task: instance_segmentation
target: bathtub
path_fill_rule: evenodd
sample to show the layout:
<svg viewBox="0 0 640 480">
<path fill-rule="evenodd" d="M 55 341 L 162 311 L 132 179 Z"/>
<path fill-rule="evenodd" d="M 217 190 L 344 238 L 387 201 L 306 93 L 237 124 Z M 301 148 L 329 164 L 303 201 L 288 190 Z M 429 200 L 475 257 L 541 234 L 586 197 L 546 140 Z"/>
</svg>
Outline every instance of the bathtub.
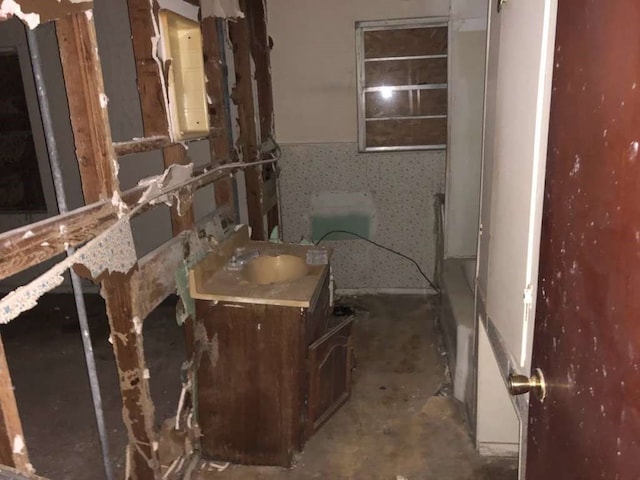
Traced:
<svg viewBox="0 0 640 480">
<path fill-rule="evenodd" d="M 473 410 L 474 398 L 474 301 L 476 262 L 476 258 L 452 258 L 444 260 L 442 276 L 442 297 L 440 321 L 444 336 L 448 360 L 454 388 L 454 396 L 465 404 L 468 414 Z"/>
</svg>

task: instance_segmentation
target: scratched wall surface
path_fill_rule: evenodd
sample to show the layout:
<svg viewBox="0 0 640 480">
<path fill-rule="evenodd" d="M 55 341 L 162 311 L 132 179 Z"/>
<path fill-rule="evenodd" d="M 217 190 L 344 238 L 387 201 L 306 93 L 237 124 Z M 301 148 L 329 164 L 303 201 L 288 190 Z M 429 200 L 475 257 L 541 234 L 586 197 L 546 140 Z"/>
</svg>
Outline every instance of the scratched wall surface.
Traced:
<svg viewBox="0 0 640 480">
<path fill-rule="evenodd" d="M 640 29 L 640 4 L 635 0 L 600 2 L 565 0 L 559 2 L 541 250 L 533 365 L 542 369 L 549 385 L 546 402 L 532 402 L 530 409 L 527 478 L 534 480 L 550 478 L 576 479 L 580 478 L 637 479 L 640 471 L 640 298 L 640 203 L 637 198 L 640 181 Z"/>
<path fill-rule="evenodd" d="M 322 192 L 369 192 L 373 195 L 376 211 L 376 231 L 371 239 L 415 259 L 429 276 L 433 274 L 435 247 L 433 196 L 444 189 L 445 152 L 411 152 L 359 154 L 355 143 L 288 145 L 282 146 L 281 176 L 280 185 L 284 237 L 286 241 L 297 242 L 303 237 L 310 238 L 311 228 L 309 218 L 311 194 Z M 409 261 L 358 240 L 329 242 L 335 248 L 333 264 L 337 287 L 349 289 L 362 288 L 372 289 L 389 288 L 419 289 L 426 288 L 426 283 Z"/>
</svg>

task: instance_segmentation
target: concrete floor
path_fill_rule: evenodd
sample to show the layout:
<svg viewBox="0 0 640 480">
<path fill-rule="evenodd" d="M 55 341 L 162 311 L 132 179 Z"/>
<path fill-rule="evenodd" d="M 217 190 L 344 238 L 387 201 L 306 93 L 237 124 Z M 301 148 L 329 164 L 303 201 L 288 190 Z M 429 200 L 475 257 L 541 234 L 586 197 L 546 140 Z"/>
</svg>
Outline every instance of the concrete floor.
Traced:
<svg viewBox="0 0 640 480">
<path fill-rule="evenodd" d="M 461 404 L 447 396 L 449 390 L 445 370 L 446 357 L 441 354 L 441 338 L 433 323 L 438 311 L 435 297 L 401 296 L 370 296 L 345 300 L 359 309 L 353 337 L 357 364 L 353 377 L 352 398 L 308 443 L 291 471 L 278 468 L 231 466 L 222 473 L 208 472 L 206 464 L 196 469 L 191 479 L 373 479 L 516 480 L 517 474 L 514 460 L 489 460 L 479 457 L 475 452 L 465 424 Z M 76 324 L 72 297 L 64 295 L 50 295 L 41 301 L 38 307 L 0 330 L 4 340 L 32 462 L 40 474 L 52 479 L 85 480 L 102 478 L 101 461 L 79 334 Z M 184 354 L 181 332 L 174 319 L 174 306 L 169 302 L 158 309 L 145 323 L 145 353 L 151 376 L 152 397 L 155 401 L 157 422 L 174 415 L 179 393 L 179 373 Z M 116 375 L 102 300 L 97 296 L 89 296 L 88 306 L 114 466 L 122 474 L 126 436 L 120 419 L 121 407 Z"/>
</svg>

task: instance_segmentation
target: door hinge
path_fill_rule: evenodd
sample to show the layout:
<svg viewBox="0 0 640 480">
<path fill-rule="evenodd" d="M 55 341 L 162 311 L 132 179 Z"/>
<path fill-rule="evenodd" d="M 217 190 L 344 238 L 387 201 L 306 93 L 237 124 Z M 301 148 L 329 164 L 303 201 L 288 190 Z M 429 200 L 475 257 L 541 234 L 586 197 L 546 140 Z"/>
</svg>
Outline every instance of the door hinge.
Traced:
<svg viewBox="0 0 640 480">
<path fill-rule="evenodd" d="M 524 289 L 523 296 L 523 303 L 527 306 L 531 306 L 533 303 L 533 290 L 531 286 L 529 286 Z"/>
</svg>

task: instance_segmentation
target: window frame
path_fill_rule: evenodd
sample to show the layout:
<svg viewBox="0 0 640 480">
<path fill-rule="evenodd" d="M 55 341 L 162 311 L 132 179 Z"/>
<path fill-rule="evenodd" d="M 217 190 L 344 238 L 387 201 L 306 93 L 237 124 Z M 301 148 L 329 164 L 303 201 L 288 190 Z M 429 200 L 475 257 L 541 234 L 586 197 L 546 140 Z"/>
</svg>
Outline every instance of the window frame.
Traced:
<svg viewBox="0 0 640 480">
<path fill-rule="evenodd" d="M 424 17 L 420 18 L 366 21 L 359 21 L 355 22 L 356 45 L 357 108 L 358 112 L 358 148 L 360 153 L 429 150 L 447 150 L 447 144 L 366 147 L 366 128 L 365 97 L 367 92 L 378 91 L 383 87 L 364 87 L 365 83 L 364 35 L 366 31 L 409 29 L 414 28 L 436 28 L 443 27 L 450 28 L 448 17 Z M 419 89 L 414 85 L 406 85 L 393 87 L 398 90 L 433 89 L 447 89 L 447 100 L 449 96 L 449 44 L 450 36 L 448 31 L 447 38 L 447 53 L 438 55 L 391 57 L 384 57 L 389 60 L 441 58 L 447 58 L 447 82 L 440 84 L 431 84 L 421 85 Z M 438 115 L 416 116 L 417 119 L 436 118 L 448 118 L 448 112 L 444 115 Z M 381 61 L 380 59 L 369 61 Z M 403 119 L 409 117 L 398 117 Z"/>
</svg>

